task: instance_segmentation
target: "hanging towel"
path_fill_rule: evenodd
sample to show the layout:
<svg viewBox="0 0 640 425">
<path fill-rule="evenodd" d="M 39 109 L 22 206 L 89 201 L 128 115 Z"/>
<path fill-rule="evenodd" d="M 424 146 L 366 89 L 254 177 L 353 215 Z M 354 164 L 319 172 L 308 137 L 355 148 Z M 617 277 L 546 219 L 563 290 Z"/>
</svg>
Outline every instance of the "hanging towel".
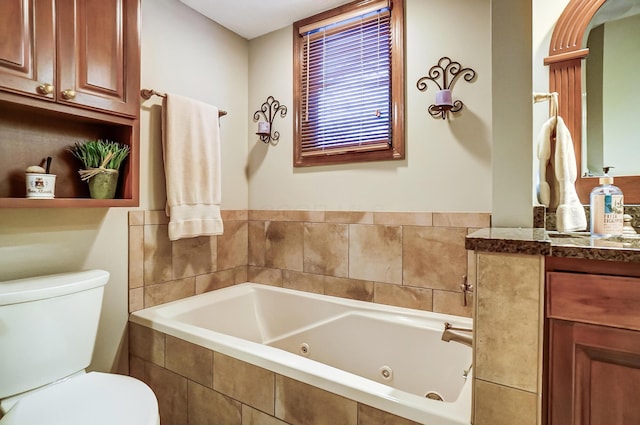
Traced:
<svg viewBox="0 0 640 425">
<path fill-rule="evenodd" d="M 539 160 L 538 183 L 538 200 L 540 203 L 548 208 L 550 207 L 551 191 L 547 178 L 546 173 L 547 164 L 550 158 L 551 142 L 552 133 L 555 125 L 556 119 L 553 117 L 545 122 L 538 136 L 537 155 Z"/>
<path fill-rule="evenodd" d="M 554 160 L 554 168 L 558 191 L 558 206 L 556 212 L 556 226 L 558 231 L 563 232 L 567 232 L 583 230 L 587 229 L 585 210 L 578 197 L 575 187 L 575 183 L 577 176 L 577 169 L 574 148 L 572 138 L 568 128 L 561 117 L 555 117 L 551 119 L 557 120 L 556 125 L 556 142 Z"/>
<path fill-rule="evenodd" d="M 173 94 L 167 94 L 163 101 L 163 152 L 167 197 L 166 212 L 169 219 L 169 239 L 173 241 L 183 238 L 218 235 L 223 234 L 223 223 L 220 215 L 221 189 L 220 136 L 219 128 L 218 108 L 208 104 Z"/>
</svg>

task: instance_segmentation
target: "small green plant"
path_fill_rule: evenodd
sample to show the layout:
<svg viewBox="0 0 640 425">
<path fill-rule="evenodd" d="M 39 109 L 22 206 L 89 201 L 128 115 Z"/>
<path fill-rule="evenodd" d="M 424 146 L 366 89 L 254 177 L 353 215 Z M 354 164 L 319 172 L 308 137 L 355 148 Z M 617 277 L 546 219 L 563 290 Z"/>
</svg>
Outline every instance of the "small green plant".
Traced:
<svg viewBox="0 0 640 425">
<path fill-rule="evenodd" d="M 89 140 L 82 143 L 77 142 L 72 146 L 68 148 L 69 152 L 83 163 L 85 169 L 79 172 L 83 180 L 87 180 L 103 170 L 118 170 L 130 152 L 130 146 L 111 141 L 99 139 L 100 140 Z"/>
<path fill-rule="evenodd" d="M 76 143 L 68 149 L 72 154 L 84 164 L 85 168 L 102 168 L 118 170 L 123 162 L 128 156 L 130 149 L 128 145 L 106 140 L 99 139 L 86 141 L 82 143 Z"/>
</svg>

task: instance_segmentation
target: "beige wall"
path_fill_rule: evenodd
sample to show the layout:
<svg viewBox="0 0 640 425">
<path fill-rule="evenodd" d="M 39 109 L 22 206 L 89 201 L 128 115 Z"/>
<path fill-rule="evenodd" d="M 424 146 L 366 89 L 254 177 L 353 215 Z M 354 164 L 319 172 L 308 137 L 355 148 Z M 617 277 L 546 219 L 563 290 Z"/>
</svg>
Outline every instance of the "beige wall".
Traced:
<svg viewBox="0 0 640 425">
<path fill-rule="evenodd" d="M 293 152 L 292 139 L 293 112 L 292 75 L 292 31 L 289 27 L 250 41 L 249 104 L 251 116 L 271 94 L 289 108 L 286 118 L 276 118 L 275 127 L 281 134 L 278 146 L 267 146 L 258 140 L 255 131 L 257 126 L 248 114 L 249 156 L 249 209 L 397 211 L 472 211 L 487 212 L 491 210 L 491 53 L 490 0 L 464 0 L 440 1 L 406 0 L 406 160 L 294 169 L 292 165 Z M 426 109 L 435 101 L 435 86 L 429 86 L 426 92 L 419 92 L 415 84 L 443 55 L 477 71 L 477 80 L 471 84 L 461 80 L 453 87 L 453 97 L 464 102 L 464 109 L 448 121 L 431 118 Z"/>
</svg>

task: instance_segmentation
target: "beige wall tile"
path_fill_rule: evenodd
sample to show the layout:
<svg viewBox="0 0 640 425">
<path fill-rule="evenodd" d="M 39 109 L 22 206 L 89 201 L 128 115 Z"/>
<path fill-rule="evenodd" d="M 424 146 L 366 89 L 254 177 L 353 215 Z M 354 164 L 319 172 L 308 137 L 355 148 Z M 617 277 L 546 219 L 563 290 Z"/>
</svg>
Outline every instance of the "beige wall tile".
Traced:
<svg viewBox="0 0 640 425">
<path fill-rule="evenodd" d="M 237 267 L 234 269 L 235 277 L 235 284 L 243 283 L 249 281 L 248 276 L 248 266 L 240 266 L 242 267 Z"/>
<path fill-rule="evenodd" d="M 191 277 L 184 279 L 178 280 L 152 285 L 145 286 L 144 302 L 145 308 L 161 304 L 195 295 L 195 277 Z"/>
<path fill-rule="evenodd" d="M 249 220 L 252 221 L 254 220 L 269 221 L 275 220 L 280 222 L 283 218 L 283 210 L 249 210 Z"/>
<path fill-rule="evenodd" d="M 359 211 L 325 211 L 325 221 L 331 223 L 356 224 L 373 224 L 374 222 L 373 218 L 374 216 L 373 212 Z"/>
<path fill-rule="evenodd" d="M 266 222 L 262 221 L 248 221 L 248 265 L 265 267 L 266 237 Z"/>
<path fill-rule="evenodd" d="M 433 311 L 435 312 L 467 317 L 472 317 L 473 313 L 473 302 L 474 304 L 473 294 L 467 293 L 467 305 L 463 306 L 463 295 L 461 291 L 457 292 L 434 290 L 433 293 Z"/>
<path fill-rule="evenodd" d="M 143 226 L 129 226 L 129 249 L 128 253 L 129 273 L 129 288 L 131 289 L 141 287 L 144 285 L 144 230 Z"/>
<path fill-rule="evenodd" d="M 248 225 L 246 221 L 229 221 L 224 224 L 225 227 L 223 235 L 218 236 L 217 249 L 217 270 L 223 270 L 246 265 L 248 261 Z"/>
<path fill-rule="evenodd" d="M 299 222 L 275 222 L 274 221 L 266 223 L 265 263 L 265 266 L 275 268 L 285 269 L 297 271 L 303 271 L 303 224 Z"/>
<path fill-rule="evenodd" d="M 140 310 L 144 309 L 144 288 L 137 288 L 129 290 L 129 313 Z"/>
<path fill-rule="evenodd" d="M 145 216 L 144 221 L 145 225 L 167 225 L 169 222 L 169 218 L 164 210 L 156 210 L 152 211 L 144 211 Z"/>
<path fill-rule="evenodd" d="M 226 228 L 226 221 L 248 221 L 248 210 L 221 210 L 221 217 L 223 221 Z"/>
<path fill-rule="evenodd" d="M 541 257 L 515 254 L 502 254 L 480 253 L 477 260 L 478 271 L 476 293 L 476 306 L 475 341 L 476 347 L 475 374 L 477 378 L 533 392 L 537 392 L 538 366 L 540 347 L 539 335 L 540 329 L 539 319 L 541 310 L 540 290 L 541 280 Z"/>
<path fill-rule="evenodd" d="M 129 357 L 129 375 L 144 382 L 148 381 L 146 374 L 145 366 L 146 361 L 140 358 L 130 354 Z"/>
<path fill-rule="evenodd" d="M 165 365 L 165 334 L 144 326 L 135 323 L 129 322 L 129 352 L 133 355 L 145 360 L 161 366 Z"/>
<path fill-rule="evenodd" d="M 241 425 L 241 403 L 203 386 L 189 380 L 188 387 L 188 425 L 210 425 L 214 424 L 235 425 Z"/>
<path fill-rule="evenodd" d="M 171 242 L 168 237 L 168 225 L 144 225 L 144 281 L 145 285 L 154 284 L 171 280 L 173 275 L 172 270 L 172 251 Z"/>
<path fill-rule="evenodd" d="M 433 221 L 433 213 L 429 212 L 374 212 L 374 224 L 397 225 L 408 225 L 431 226 Z"/>
<path fill-rule="evenodd" d="M 284 270 L 282 274 L 283 278 L 283 282 L 282 286 L 286 288 L 308 292 L 322 294 L 324 293 L 324 288 L 325 276 L 321 275 L 296 272 Z"/>
<path fill-rule="evenodd" d="M 357 406 L 356 402 L 280 375 L 276 375 L 276 397 L 275 416 L 289 423 L 299 425 L 357 425 Z"/>
<path fill-rule="evenodd" d="M 275 373 L 217 352 L 214 355 L 214 373 L 213 388 L 218 391 L 236 400 L 272 415 L 274 414 L 275 386 Z"/>
<path fill-rule="evenodd" d="M 466 229 L 456 228 L 403 226 L 403 281 L 405 285 L 456 291 L 463 280 L 463 276 L 467 274 L 467 252 L 465 248 Z"/>
<path fill-rule="evenodd" d="M 536 425 L 538 406 L 536 394 L 475 379 L 475 416 L 474 425 Z"/>
<path fill-rule="evenodd" d="M 325 211 L 314 211 L 292 210 L 287 211 L 282 211 L 281 221 L 289 221 L 312 222 L 324 222 L 325 218 Z"/>
<path fill-rule="evenodd" d="M 213 273 L 197 276 L 195 279 L 195 293 L 199 294 L 234 285 L 236 282 L 237 269 L 229 269 Z"/>
<path fill-rule="evenodd" d="M 250 266 L 248 269 L 248 281 L 250 282 L 259 283 L 276 286 L 283 286 L 283 270 L 279 269 L 272 269 L 268 268 L 254 267 Z"/>
<path fill-rule="evenodd" d="M 217 237 L 203 236 L 200 237 L 180 239 L 172 242 L 172 265 L 173 279 L 180 279 L 208 273 L 217 270 Z"/>
<path fill-rule="evenodd" d="M 401 226 L 367 225 L 351 224 L 349 228 L 349 278 L 390 283 L 402 283 L 402 230 Z"/>
<path fill-rule="evenodd" d="M 428 311 L 432 311 L 433 307 L 433 291 L 429 289 L 393 284 L 376 283 L 374 290 L 374 297 L 373 301 L 377 303 L 391 305 Z"/>
<path fill-rule="evenodd" d="M 353 279 L 325 276 L 325 294 L 333 296 L 364 301 L 373 301 L 374 295 L 374 286 L 373 282 Z"/>
<path fill-rule="evenodd" d="M 136 211 L 129 211 L 128 214 L 128 225 L 131 226 L 139 226 L 144 225 L 144 218 L 145 216 L 144 211 L 138 210 L 134 210 Z"/>
<path fill-rule="evenodd" d="M 288 425 L 288 424 L 275 418 L 275 417 L 267 415 L 249 406 L 242 404 L 242 425 Z"/>
<path fill-rule="evenodd" d="M 319 223 L 304 223 L 304 244 L 303 267 L 305 272 L 333 276 L 344 277 L 348 277 L 348 261 L 349 237 L 348 226 L 343 224 Z"/>
<path fill-rule="evenodd" d="M 160 414 L 160 421 L 162 425 L 182 425 L 188 423 L 187 412 L 187 379 L 177 374 L 150 363 L 146 363 L 145 368 L 145 373 L 147 377 L 147 383 L 155 393 L 158 402 Z"/>
<path fill-rule="evenodd" d="M 466 227 L 481 228 L 490 227 L 490 213 L 478 213 L 442 212 L 433 214 L 433 226 L 452 227 Z"/>
<path fill-rule="evenodd" d="M 358 425 L 419 425 L 418 423 L 380 410 L 363 404 L 358 404 Z"/>
<path fill-rule="evenodd" d="M 212 388 L 213 382 L 213 352 L 208 349 L 174 337 L 166 334 L 166 343 L 165 366 L 166 368 L 205 386 Z"/>
</svg>

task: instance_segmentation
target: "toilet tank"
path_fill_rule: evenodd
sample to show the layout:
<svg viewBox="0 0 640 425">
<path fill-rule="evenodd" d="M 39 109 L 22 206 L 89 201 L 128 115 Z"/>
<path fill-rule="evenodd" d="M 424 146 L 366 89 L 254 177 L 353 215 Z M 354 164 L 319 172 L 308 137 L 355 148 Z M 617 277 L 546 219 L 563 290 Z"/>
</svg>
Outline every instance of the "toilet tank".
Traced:
<svg viewBox="0 0 640 425">
<path fill-rule="evenodd" d="M 0 399 L 42 386 L 84 369 L 89 365 L 92 357 L 102 302 L 103 289 L 109 278 L 109 273 L 101 269 L 70 273 L 66 273 L 0 282 Z"/>
</svg>

